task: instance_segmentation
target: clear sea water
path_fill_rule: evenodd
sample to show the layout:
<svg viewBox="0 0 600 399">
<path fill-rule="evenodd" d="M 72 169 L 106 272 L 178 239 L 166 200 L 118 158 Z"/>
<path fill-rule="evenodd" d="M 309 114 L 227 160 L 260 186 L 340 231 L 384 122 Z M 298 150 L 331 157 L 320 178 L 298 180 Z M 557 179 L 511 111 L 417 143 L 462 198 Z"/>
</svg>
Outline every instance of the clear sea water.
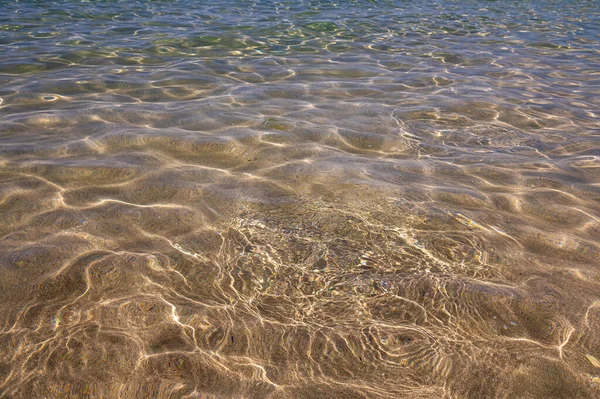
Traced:
<svg viewBox="0 0 600 399">
<path fill-rule="evenodd" d="M 0 0 L 0 398 L 600 398 L 600 1 L 520 1 L 301 1 L 12 1 Z"/>
</svg>

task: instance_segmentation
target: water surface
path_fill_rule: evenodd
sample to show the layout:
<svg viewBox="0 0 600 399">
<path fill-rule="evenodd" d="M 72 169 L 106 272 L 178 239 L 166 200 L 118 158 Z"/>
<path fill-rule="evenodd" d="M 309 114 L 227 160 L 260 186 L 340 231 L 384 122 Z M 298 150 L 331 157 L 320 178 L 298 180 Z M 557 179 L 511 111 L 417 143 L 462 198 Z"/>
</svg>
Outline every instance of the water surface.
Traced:
<svg viewBox="0 0 600 399">
<path fill-rule="evenodd" d="M 0 6 L 0 398 L 600 398 L 600 3 L 596 1 L 215 1 L 1 1 Z"/>
</svg>

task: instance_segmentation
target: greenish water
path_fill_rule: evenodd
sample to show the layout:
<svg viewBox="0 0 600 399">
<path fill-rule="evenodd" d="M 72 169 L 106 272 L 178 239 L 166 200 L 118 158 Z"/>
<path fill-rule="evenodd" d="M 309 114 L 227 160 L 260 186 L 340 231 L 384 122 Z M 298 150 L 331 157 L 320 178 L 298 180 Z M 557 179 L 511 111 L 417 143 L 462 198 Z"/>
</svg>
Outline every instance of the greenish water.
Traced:
<svg viewBox="0 0 600 399">
<path fill-rule="evenodd" d="M 600 1 L 240 1 L 68 1 L 0 1 L 0 398 L 597 398 L 600 390 Z"/>
</svg>

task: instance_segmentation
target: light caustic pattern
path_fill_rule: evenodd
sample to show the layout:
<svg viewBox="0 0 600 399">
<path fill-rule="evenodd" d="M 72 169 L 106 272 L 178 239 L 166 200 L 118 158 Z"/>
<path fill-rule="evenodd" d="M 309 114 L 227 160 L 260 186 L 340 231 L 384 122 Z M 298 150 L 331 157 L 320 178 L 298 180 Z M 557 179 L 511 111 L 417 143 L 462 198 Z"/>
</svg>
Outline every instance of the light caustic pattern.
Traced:
<svg viewBox="0 0 600 399">
<path fill-rule="evenodd" d="M 215 2 L 69 2 L 0 2 L 0 398 L 600 398 L 600 85 L 600 7 L 597 1 L 466 2 L 305 1 Z"/>
</svg>

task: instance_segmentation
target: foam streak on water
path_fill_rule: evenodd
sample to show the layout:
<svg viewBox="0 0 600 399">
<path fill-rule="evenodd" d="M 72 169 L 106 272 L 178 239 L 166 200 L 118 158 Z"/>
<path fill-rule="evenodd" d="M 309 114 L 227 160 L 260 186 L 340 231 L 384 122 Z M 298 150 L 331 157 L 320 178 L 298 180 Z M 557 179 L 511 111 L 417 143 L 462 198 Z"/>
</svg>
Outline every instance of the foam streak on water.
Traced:
<svg viewBox="0 0 600 399">
<path fill-rule="evenodd" d="M 598 398 L 600 391 L 600 7 L 599 1 L 276 1 L 0 1 L 0 398 Z"/>
</svg>

